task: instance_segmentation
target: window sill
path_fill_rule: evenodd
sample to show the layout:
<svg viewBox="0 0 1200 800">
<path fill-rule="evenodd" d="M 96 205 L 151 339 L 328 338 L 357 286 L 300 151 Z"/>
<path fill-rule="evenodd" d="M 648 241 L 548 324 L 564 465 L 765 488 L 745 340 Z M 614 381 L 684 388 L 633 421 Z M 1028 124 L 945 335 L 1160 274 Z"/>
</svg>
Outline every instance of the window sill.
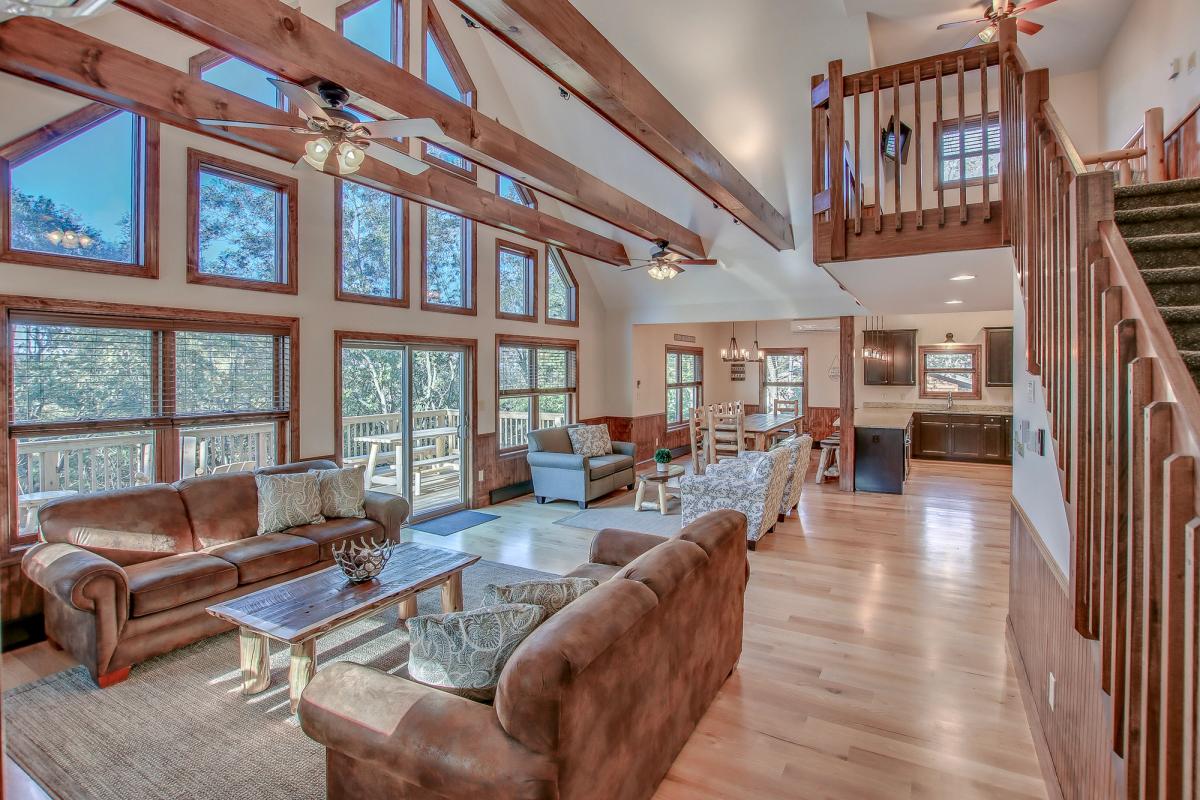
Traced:
<svg viewBox="0 0 1200 800">
<path fill-rule="evenodd" d="M 157 261 L 144 264 L 133 264 L 55 254 L 4 248 L 0 253 L 0 261 L 16 264 L 108 274 L 157 279 L 158 275 Z"/>
<path fill-rule="evenodd" d="M 473 307 L 465 307 L 446 305 L 422 301 L 420 310 L 442 313 L 472 316 L 477 316 L 477 310 Z"/>
<path fill-rule="evenodd" d="M 245 290 L 267 292 L 281 294 L 298 294 L 298 284 L 294 279 L 284 282 L 257 281 L 218 275 L 214 275 L 201 272 L 195 265 L 189 264 L 187 272 L 187 283 Z"/>
<path fill-rule="evenodd" d="M 339 289 L 335 293 L 335 300 L 345 302 L 405 308 L 409 308 L 409 302 L 407 297 L 403 298 L 395 298 L 344 292 Z"/>
<path fill-rule="evenodd" d="M 497 311 L 494 317 L 497 319 L 513 321 L 537 323 L 537 319 L 536 315 L 523 315 Z"/>
<path fill-rule="evenodd" d="M 565 319 L 558 319 L 547 316 L 545 320 L 545 324 L 556 325 L 566 327 L 572 327 L 579 328 L 579 323 L 578 319 L 567 320 Z"/>
</svg>

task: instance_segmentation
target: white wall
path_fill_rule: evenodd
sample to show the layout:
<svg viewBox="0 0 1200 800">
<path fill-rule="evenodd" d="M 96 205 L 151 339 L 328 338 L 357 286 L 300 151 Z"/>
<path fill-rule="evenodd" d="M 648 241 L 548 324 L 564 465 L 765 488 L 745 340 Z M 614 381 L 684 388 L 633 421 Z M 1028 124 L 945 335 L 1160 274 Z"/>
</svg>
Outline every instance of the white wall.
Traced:
<svg viewBox="0 0 1200 800">
<path fill-rule="evenodd" d="M 1188 59 L 1200 60 L 1200 3 L 1195 0 L 1132 0 L 1125 19 L 1107 50 L 1099 70 L 1100 90 L 1099 94 L 1103 149 L 1119 148 L 1141 124 L 1145 110 L 1157 106 L 1163 106 L 1168 131 L 1200 101 L 1200 62 L 1189 70 Z M 1174 80 L 1168 80 L 1170 60 L 1178 57 L 1183 61 L 1181 74 Z"/>
</svg>

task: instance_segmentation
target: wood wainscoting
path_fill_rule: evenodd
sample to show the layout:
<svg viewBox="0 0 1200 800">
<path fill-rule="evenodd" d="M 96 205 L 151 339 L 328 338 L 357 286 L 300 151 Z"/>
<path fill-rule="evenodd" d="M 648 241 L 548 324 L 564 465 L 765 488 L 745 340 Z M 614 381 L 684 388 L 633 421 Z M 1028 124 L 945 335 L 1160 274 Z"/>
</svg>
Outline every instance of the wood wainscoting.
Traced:
<svg viewBox="0 0 1200 800">
<path fill-rule="evenodd" d="M 804 412 L 804 431 L 813 437 L 814 444 L 831 435 L 835 429 L 833 423 L 840 415 L 840 407 L 824 407 L 808 406 Z"/>
<path fill-rule="evenodd" d="M 1018 503 L 1013 498 L 1011 514 L 1008 641 L 1050 799 L 1099 800 L 1118 797 L 1121 765 L 1110 747 L 1111 713 L 1101 686 L 1098 642 L 1082 638 L 1074 629 L 1074 612 L 1067 581 Z M 1050 674 L 1055 675 L 1055 703 L 1052 711 L 1048 697 Z"/>
</svg>

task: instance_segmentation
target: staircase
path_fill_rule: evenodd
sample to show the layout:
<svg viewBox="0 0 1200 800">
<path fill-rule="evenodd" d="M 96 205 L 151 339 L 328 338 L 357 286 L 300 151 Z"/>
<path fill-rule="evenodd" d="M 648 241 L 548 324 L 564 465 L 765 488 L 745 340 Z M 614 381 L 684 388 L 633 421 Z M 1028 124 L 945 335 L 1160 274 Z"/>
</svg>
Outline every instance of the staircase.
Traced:
<svg viewBox="0 0 1200 800">
<path fill-rule="evenodd" d="M 1193 378 L 1200 386 L 1200 179 L 1188 179 L 1115 188 L 1116 222 L 1130 249 L 1154 300 Z"/>
</svg>

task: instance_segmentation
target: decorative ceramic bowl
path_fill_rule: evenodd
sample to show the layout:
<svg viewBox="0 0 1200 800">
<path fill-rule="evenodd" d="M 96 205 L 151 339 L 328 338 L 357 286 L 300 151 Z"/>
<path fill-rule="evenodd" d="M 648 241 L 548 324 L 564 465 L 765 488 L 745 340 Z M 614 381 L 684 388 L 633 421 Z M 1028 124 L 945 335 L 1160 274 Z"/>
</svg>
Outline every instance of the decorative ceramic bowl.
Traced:
<svg viewBox="0 0 1200 800">
<path fill-rule="evenodd" d="M 380 543 L 372 541 L 347 541 L 333 547 L 332 552 L 335 561 L 351 583 L 362 583 L 378 576 L 388 561 L 393 551 L 394 542 L 390 540 Z"/>
</svg>

